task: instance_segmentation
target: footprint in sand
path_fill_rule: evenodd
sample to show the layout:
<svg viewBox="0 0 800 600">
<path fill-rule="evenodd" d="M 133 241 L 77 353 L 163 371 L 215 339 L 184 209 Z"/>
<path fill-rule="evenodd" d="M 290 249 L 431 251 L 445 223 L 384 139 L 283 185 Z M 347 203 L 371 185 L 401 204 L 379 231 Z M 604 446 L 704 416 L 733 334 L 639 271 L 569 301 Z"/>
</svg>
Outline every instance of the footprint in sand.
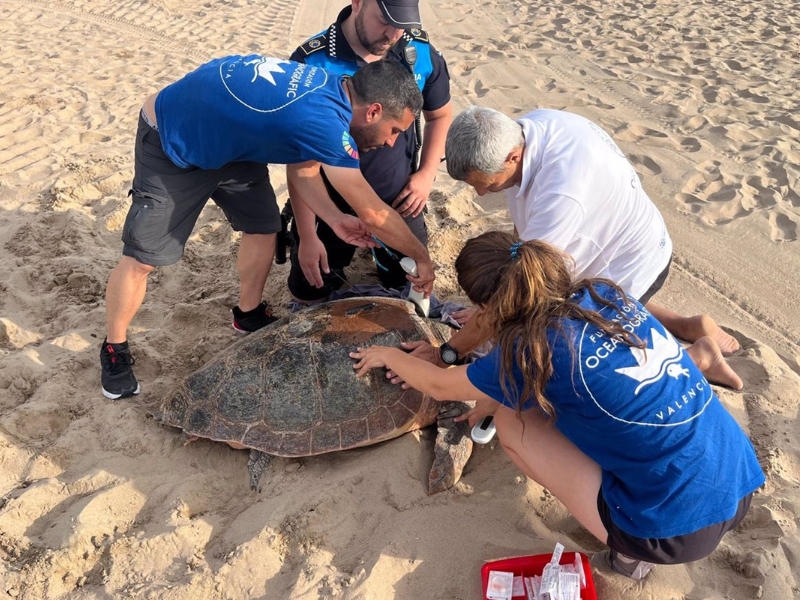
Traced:
<svg viewBox="0 0 800 600">
<path fill-rule="evenodd" d="M 788 115 L 781 115 L 767 120 L 772 120 L 791 129 L 793 133 L 800 131 L 800 122 Z"/>
<path fill-rule="evenodd" d="M 519 89 L 519 86 L 515 85 L 500 85 L 494 84 L 490 87 L 488 87 L 484 84 L 482 80 L 479 79 L 474 81 L 473 87 L 475 94 L 479 97 L 483 97 L 491 91 L 514 90 Z"/>
<path fill-rule="evenodd" d="M 714 225 L 721 225 L 751 214 L 756 203 L 754 199 L 757 194 L 755 188 L 733 178 L 729 175 L 720 172 L 716 162 L 699 165 L 705 170 L 692 175 L 686 182 L 681 193 L 677 194 L 675 198 L 678 202 L 678 210 L 684 213 L 697 215 L 705 222 Z"/>
<path fill-rule="evenodd" d="M 729 59 L 723 61 L 731 70 L 736 71 L 742 71 L 746 69 L 743 65 L 735 60 Z"/>
<path fill-rule="evenodd" d="M 686 134 L 693 133 L 703 128 L 708 124 L 708 121 L 704 116 L 696 115 L 687 119 L 680 124 L 677 129 L 682 133 Z"/>
<path fill-rule="evenodd" d="M 740 187 L 738 184 L 726 181 L 725 178 L 721 178 L 710 183 L 706 188 L 706 199 L 710 202 L 726 203 L 735 200 L 738 194 Z"/>
<path fill-rule="evenodd" d="M 514 54 L 508 54 L 504 52 L 497 50 L 490 50 L 486 53 L 488 57 L 496 60 L 504 60 L 510 58 L 514 58 Z"/>
<path fill-rule="evenodd" d="M 479 63 L 461 62 L 457 63 L 454 63 L 453 68 L 461 70 L 460 76 L 465 77 L 470 74 L 473 70 L 479 66 Z"/>
<path fill-rule="evenodd" d="M 615 138 L 625 142 L 637 142 L 642 140 L 645 138 L 656 138 L 661 139 L 668 138 L 668 135 L 662 132 L 650 128 L 643 125 L 630 125 L 615 131 Z"/>
<path fill-rule="evenodd" d="M 780 199 L 780 195 L 778 191 L 770 187 L 765 179 L 760 177 L 747 177 L 744 181 L 742 186 L 743 204 L 748 210 L 756 210 L 770 208 L 776 205 Z"/>
<path fill-rule="evenodd" d="M 601 99 L 591 95 L 587 95 L 591 105 L 601 109 L 608 110 L 614 110 L 616 106 L 606 103 Z"/>
<path fill-rule="evenodd" d="M 642 137 L 667 138 L 668 136 L 666 133 L 643 126 L 639 125 L 635 125 L 630 128 L 633 133 Z"/>
<path fill-rule="evenodd" d="M 691 153 L 699 151 L 702 147 L 700 142 L 698 139 L 691 137 L 681 138 L 680 143 L 681 148 L 686 152 L 690 152 Z"/>
<path fill-rule="evenodd" d="M 703 220 L 711 225 L 723 225 L 730 222 L 748 215 L 750 211 L 744 208 L 740 199 L 723 204 L 715 210 L 711 210 L 702 216 Z"/>
<path fill-rule="evenodd" d="M 737 94 L 740 98 L 748 100 L 758 104 L 767 104 L 770 100 L 768 96 L 756 94 L 749 90 L 737 90 Z"/>
<path fill-rule="evenodd" d="M 661 173 L 662 169 L 658 163 L 648 156 L 635 154 L 627 154 L 628 158 L 638 171 L 653 175 L 657 175 Z"/>
<path fill-rule="evenodd" d="M 718 95 L 718 91 L 715 86 L 708 86 L 702 91 L 703 98 L 706 103 L 712 104 L 717 102 Z"/>
<path fill-rule="evenodd" d="M 474 91 L 477 97 L 481 98 L 487 94 L 490 90 L 490 88 L 486 87 L 481 80 L 477 80 L 474 85 Z"/>
<path fill-rule="evenodd" d="M 678 210 L 683 213 L 690 214 L 697 214 L 701 212 L 706 202 L 694 195 L 686 193 L 679 193 L 674 196 L 678 203 Z"/>
<path fill-rule="evenodd" d="M 797 240 L 797 223 L 785 214 L 777 213 L 772 213 L 769 218 L 770 228 L 770 236 L 773 241 L 780 242 L 788 242 Z"/>
</svg>

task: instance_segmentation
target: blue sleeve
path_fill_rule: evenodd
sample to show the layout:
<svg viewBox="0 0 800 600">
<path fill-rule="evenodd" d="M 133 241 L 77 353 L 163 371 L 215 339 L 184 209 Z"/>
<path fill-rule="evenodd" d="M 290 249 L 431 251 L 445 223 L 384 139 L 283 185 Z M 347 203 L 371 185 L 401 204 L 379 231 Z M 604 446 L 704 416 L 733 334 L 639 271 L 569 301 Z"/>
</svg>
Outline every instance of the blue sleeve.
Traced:
<svg viewBox="0 0 800 600">
<path fill-rule="evenodd" d="M 467 366 L 467 376 L 469 380 L 477 389 L 506 407 L 517 410 L 520 398 L 506 396 L 501 384 L 501 363 L 502 359 L 499 347 L 495 347 L 486 355 Z M 521 369 L 516 363 L 513 368 L 513 375 L 516 385 L 517 394 L 521 394 L 524 387 L 524 380 Z M 527 399 L 523 404 L 523 411 L 539 406 L 533 399 Z M 509 391 L 514 393 L 514 387 L 509 385 Z"/>
<path fill-rule="evenodd" d="M 329 122 L 320 125 L 316 130 L 314 138 L 306 141 L 303 153 L 306 160 L 314 160 L 326 165 L 349 168 L 360 168 L 357 146 L 349 132 L 349 124 L 343 122 L 338 126 L 331 126 Z"/>
<path fill-rule="evenodd" d="M 450 78 L 445 59 L 430 43 L 422 46 L 428 51 L 432 68 L 430 74 L 426 80 L 422 91 L 424 100 L 423 105 L 423 110 L 428 111 L 436 110 L 446 105 L 451 100 L 450 91 Z"/>
<path fill-rule="evenodd" d="M 498 348 L 494 348 L 490 353 L 478 359 L 467 366 L 467 376 L 470 382 L 483 393 L 497 401 L 499 403 L 512 409 L 516 409 L 516 403 L 505 396 L 500 382 L 501 362 L 501 357 Z"/>
</svg>

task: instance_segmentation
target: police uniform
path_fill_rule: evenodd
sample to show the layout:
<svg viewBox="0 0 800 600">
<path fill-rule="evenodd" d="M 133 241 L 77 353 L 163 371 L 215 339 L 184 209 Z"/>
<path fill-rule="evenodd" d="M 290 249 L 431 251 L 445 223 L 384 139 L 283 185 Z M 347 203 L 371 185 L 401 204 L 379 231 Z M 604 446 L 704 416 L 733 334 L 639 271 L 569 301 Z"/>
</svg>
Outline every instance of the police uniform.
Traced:
<svg viewBox="0 0 800 600">
<path fill-rule="evenodd" d="M 401 39 L 388 51 L 386 59 L 400 62 L 412 69 L 417 83 L 423 95 L 423 111 L 433 111 L 443 107 L 450 101 L 449 76 L 444 58 L 430 43 L 426 32 L 421 29 L 406 29 Z M 383 201 L 390 204 L 403 189 L 414 170 L 417 136 L 413 125 L 398 137 L 393 147 L 383 147 L 360 154 L 360 166 L 363 176 Z M 297 48 L 291 56 L 291 60 L 321 67 L 332 74 L 351 75 L 366 64 L 351 48 L 341 29 L 342 22 L 352 14 L 352 8 L 348 6 L 340 12 L 335 23 Z M 326 247 L 331 275 L 323 275 L 324 287 L 320 289 L 311 286 L 302 274 L 297 257 L 297 243 L 293 244 L 291 259 L 292 265 L 288 283 L 290 289 L 297 298 L 308 300 L 325 298 L 343 284 L 344 268 L 349 265 L 355 252 L 355 247 L 340 240 L 324 222 L 318 220 L 317 235 Z M 387 287 L 402 288 L 406 282 L 405 274 L 399 266 L 400 253 L 392 250 L 393 257 L 380 248 L 375 251 L 379 266 L 377 272 L 382 284 Z M 423 214 L 405 219 L 412 232 L 425 246 L 428 240 Z M 323 178 L 331 198 L 341 211 L 351 214 L 355 214 L 343 198 L 328 182 L 323 172 Z M 296 228 L 292 233 L 297 241 Z"/>
</svg>

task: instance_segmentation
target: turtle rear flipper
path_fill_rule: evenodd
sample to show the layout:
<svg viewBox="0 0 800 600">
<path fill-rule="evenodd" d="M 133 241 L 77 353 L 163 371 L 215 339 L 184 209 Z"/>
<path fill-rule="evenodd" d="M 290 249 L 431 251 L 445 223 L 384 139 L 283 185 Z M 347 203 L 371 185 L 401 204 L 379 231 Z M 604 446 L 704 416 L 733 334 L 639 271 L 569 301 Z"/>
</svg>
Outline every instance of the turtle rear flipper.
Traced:
<svg viewBox="0 0 800 600">
<path fill-rule="evenodd" d="M 471 406 L 463 402 L 445 402 L 442 406 L 434 449 L 434 459 L 429 476 L 429 495 L 450 489 L 459 481 L 464 468 L 471 454 L 473 447 L 473 442 L 470 436 L 470 429 L 468 421 L 464 421 L 456 423 L 453 418 L 470 410 Z"/>
<path fill-rule="evenodd" d="M 253 449 L 252 448 L 247 466 L 248 468 L 251 490 L 261 493 L 260 479 L 264 472 L 268 467 L 271 460 L 272 456 L 266 453 Z"/>
</svg>

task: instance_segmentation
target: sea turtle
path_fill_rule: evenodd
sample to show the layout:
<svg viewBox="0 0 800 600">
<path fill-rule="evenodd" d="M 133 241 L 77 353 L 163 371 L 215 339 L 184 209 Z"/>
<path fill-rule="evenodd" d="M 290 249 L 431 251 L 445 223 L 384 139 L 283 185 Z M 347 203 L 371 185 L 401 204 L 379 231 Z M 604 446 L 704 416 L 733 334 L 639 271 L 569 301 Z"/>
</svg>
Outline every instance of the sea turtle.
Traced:
<svg viewBox="0 0 800 600">
<path fill-rule="evenodd" d="M 327 302 L 295 313 L 243 338 L 185 379 L 162 403 L 160 421 L 182 429 L 190 438 L 199 437 L 226 442 L 237 448 L 250 448 L 250 485 L 254 490 L 271 456 L 303 457 L 374 444 L 439 422 L 434 461 L 429 478 L 429 494 L 454 486 L 473 448 L 466 423 L 455 424 L 452 418 L 470 408 L 463 402 L 440 403 L 417 391 L 391 384 L 378 369 L 363 378 L 356 378 L 349 352 L 367 345 L 398 345 L 401 341 L 424 340 L 437 345 L 446 338 L 445 326 L 416 316 L 412 303 L 392 298 L 364 297 Z"/>
</svg>

